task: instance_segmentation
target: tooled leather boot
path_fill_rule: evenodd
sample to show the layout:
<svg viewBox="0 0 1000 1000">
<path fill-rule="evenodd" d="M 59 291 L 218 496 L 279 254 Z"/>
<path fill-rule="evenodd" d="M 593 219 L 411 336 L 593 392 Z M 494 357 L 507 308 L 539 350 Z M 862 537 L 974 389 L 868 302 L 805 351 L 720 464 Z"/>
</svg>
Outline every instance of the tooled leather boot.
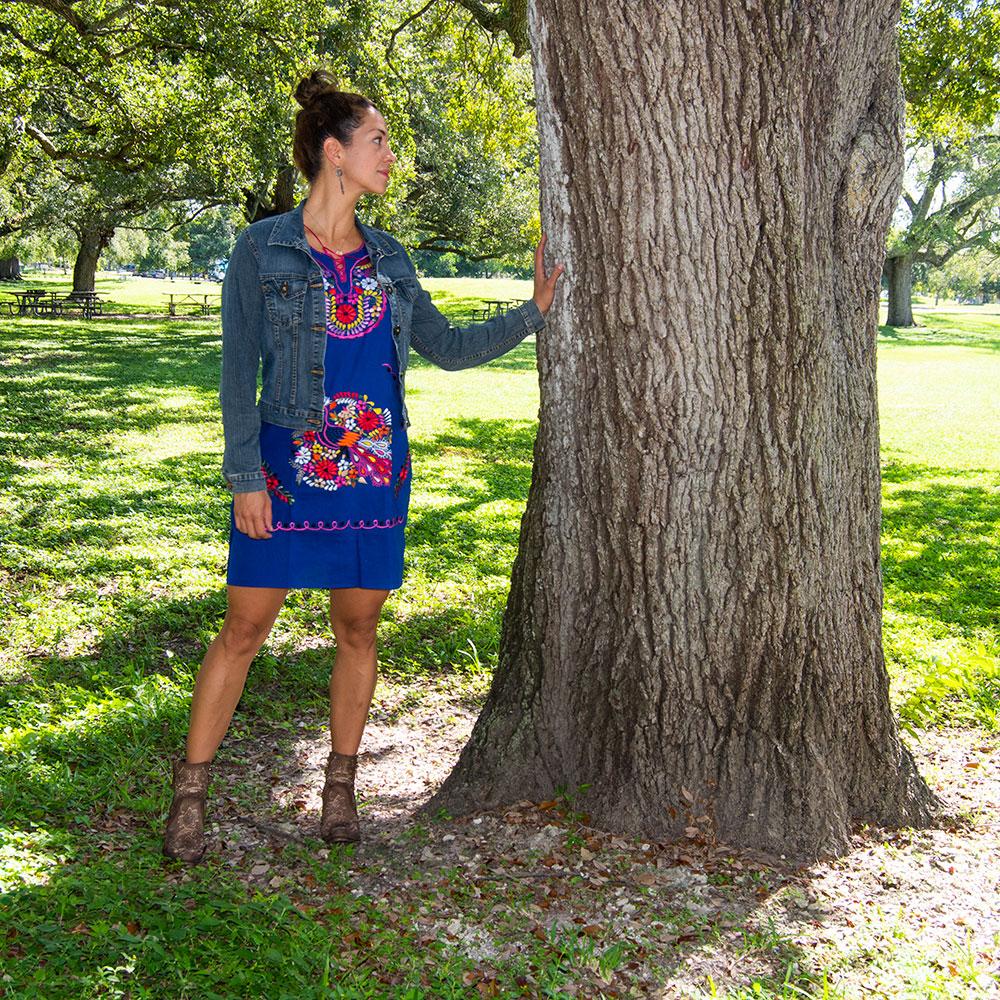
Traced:
<svg viewBox="0 0 1000 1000">
<path fill-rule="evenodd" d="M 202 860 L 206 847 L 204 833 L 205 803 L 210 774 L 210 761 L 192 764 L 178 758 L 173 763 L 173 798 L 166 824 L 163 848 L 164 856 L 193 863 Z"/>
<path fill-rule="evenodd" d="M 320 828 L 321 837 L 328 843 L 344 843 L 361 841 L 354 786 L 358 754 L 348 755 L 331 750 L 326 767 L 326 777 L 322 795 L 322 812 Z"/>
</svg>

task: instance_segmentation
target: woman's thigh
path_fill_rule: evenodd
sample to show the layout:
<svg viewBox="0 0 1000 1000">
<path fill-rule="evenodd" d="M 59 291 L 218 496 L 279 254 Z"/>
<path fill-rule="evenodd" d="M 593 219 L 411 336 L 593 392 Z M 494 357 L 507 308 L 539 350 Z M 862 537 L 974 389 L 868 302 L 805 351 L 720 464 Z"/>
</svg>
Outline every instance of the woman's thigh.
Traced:
<svg viewBox="0 0 1000 1000">
<path fill-rule="evenodd" d="M 338 642 L 358 642 L 374 636 L 383 605 L 391 591 L 367 588 L 336 588 L 330 590 L 330 620 Z"/>
<path fill-rule="evenodd" d="M 270 631 L 283 605 L 289 589 L 279 588 L 268 588 L 227 585 L 228 608 L 224 628 L 261 632 L 261 642 Z"/>
</svg>

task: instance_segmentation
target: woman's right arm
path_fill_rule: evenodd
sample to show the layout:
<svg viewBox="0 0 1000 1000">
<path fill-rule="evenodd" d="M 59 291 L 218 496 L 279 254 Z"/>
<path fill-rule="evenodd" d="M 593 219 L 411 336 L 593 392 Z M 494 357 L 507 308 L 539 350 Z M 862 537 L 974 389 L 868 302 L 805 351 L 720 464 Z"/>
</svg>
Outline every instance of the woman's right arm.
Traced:
<svg viewBox="0 0 1000 1000">
<path fill-rule="evenodd" d="M 260 422 L 257 395 L 257 383 L 263 333 L 264 305 L 259 277 L 258 256 L 250 234 L 245 230 L 237 241 L 228 265 L 222 289 L 222 356 L 220 395 L 224 434 L 223 474 L 228 488 L 234 493 L 234 518 L 237 529 L 255 539 L 271 538 L 272 512 L 260 455 Z"/>
<path fill-rule="evenodd" d="M 233 250 L 222 285 L 222 357 L 219 399 L 221 404 L 224 439 L 222 471 L 228 488 L 234 493 L 254 492 L 266 489 L 266 480 L 262 470 L 259 439 L 260 423 L 257 396 L 257 383 L 261 354 L 261 327 L 264 317 L 264 307 L 256 251 L 251 235 L 244 229 Z"/>
</svg>

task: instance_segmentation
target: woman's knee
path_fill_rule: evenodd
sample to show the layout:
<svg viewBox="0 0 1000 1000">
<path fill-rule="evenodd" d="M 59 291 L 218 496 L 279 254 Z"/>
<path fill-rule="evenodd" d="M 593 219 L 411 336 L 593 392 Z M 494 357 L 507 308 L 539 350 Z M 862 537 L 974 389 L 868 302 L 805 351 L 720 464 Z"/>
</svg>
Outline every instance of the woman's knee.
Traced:
<svg viewBox="0 0 1000 1000">
<path fill-rule="evenodd" d="M 230 613 L 225 618 L 220 635 L 220 639 L 228 654 L 234 656 L 255 655 L 269 634 L 270 628 L 268 624 Z"/>
<path fill-rule="evenodd" d="M 352 614 L 348 615 L 331 613 L 330 620 L 338 646 L 348 646 L 354 648 L 368 649 L 375 645 L 379 612 L 363 614 Z"/>
</svg>

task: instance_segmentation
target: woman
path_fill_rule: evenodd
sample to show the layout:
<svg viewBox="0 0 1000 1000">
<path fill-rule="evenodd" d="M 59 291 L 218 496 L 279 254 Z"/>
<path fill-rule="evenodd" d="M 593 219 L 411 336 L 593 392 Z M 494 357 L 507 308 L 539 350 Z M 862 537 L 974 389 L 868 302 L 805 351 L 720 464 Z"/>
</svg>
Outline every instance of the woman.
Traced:
<svg viewBox="0 0 1000 1000">
<path fill-rule="evenodd" d="M 221 401 L 225 442 L 222 472 L 233 495 L 227 575 L 228 610 L 219 636 L 209 646 L 195 684 L 185 759 L 174 761 L 174 794 L 166 825 L 164 854 L 187 861 L 199 861 L 205 852 L 204 815 L 210 765 L 241 696 L 250 663 L 268 635 L 290 588 L 322 588 L 330 590 L 330 617 L 337 649 L 330 682 L 331 747 L 322 795 L 321 836 L 330 843 L 360 840 L 354 785 L 358 751 L 377 677 L 376 625 L 389 591 L 402 585 L 405 523 L 412 480 L 404 381 L 410 348 L 446 370 L 470 367 L 501 356 L 544 325 L 562 264 L 546 276 L 543 265 L 545 235 L 535 251 L 534 298 L 484 323 L 456 328 L 432 305 L 403 246 L 389 234 L 363 224 L 355 212 L 363 194 L 385 194 L 394 162 L 385 119 L 362 95 L 337 91 L 333 78 L 320 69 L 298 84 L 294 161 L 309 183 L 309 196 L 292 211 L 248 225 L 236 242 L 223 285 Z M 262 364 L 263 387 L 258 401 L 256 386 Z"/>
</svg>

